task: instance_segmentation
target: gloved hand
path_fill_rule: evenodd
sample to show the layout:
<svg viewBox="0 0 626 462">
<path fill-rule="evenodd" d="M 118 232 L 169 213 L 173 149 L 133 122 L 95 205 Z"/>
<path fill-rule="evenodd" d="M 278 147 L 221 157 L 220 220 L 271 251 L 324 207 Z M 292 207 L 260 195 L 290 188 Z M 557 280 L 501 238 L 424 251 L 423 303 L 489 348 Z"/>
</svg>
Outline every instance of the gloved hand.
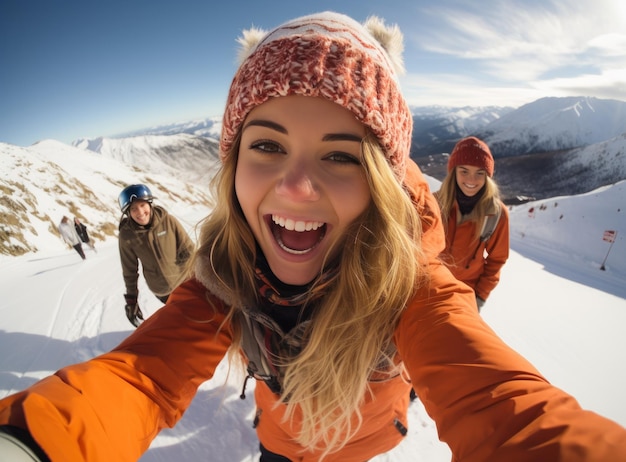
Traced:
<svg viewBox="0 0 626 462">
<path fill-rule="evenodd" d="M 137 295 L 128 294 L 124 294 L 125 299 L 126 303 L 125 307 L 126 315 L 129 320 L 133 326 L 138 327 L 140 323 L 144 320 L 142 312 L 139 307 L 137 300 Z"/>
<path fill-rule="evenodd" d="M 478 296 L 476 296 L 476 302 L 479 313 L 481 309 L 485 303 L 485 300 L 481 298 Z"/>
</svg>

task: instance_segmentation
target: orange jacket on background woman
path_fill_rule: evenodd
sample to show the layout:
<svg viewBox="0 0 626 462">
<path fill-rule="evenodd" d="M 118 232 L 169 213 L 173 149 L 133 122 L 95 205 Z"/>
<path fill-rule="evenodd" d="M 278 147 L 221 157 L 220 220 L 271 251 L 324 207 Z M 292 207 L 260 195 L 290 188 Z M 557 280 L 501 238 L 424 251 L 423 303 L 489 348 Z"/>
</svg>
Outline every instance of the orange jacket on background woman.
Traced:
<svg viewBox="0 0 626 462">
<path fill-rule="evenodd" d="M 501 270 L 509 256 L 509 216 L 507 208 L 500 199 L 497 185 L 492 178 L 494 173 L 494 159 L 488 146 L 481 140 L 475 137 L 469 137 L 459 141 L 455 146 L 448 160 L 448 174 L 435 194 L 439 202 L 444 223 L 446 245 L 441 257 L 454 276 L 474 289 L 479 309 L 498 283 Z"/>
<path fill-rule="evenodd" d="M 500 207 L 500 216 L 495 229 L 489 239 L 481 242 L 476 236 L 478 222 L 470 217 L 461 216 L 458 204 L 454 204 L 447 221 L 446 236 L 446 247 L 442 258 L 456 278 L 473 288 L 477 296 L 486 301 L 489 295 L 499 282 L 501 270 L 508 258 L 510 246 L 509 237 L 509 219 L 508 208 L 498 200 L 494 202 L 489 214 L 497 213 L 495 208 Z"/>
</svg>

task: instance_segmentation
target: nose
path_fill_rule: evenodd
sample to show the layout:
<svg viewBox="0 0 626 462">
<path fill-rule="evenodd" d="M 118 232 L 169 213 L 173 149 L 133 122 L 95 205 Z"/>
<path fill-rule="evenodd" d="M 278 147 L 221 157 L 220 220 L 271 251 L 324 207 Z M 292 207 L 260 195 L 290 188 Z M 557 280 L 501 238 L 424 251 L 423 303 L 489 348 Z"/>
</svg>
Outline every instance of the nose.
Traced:
<svg viewBox="0 0 626 462">
<path fill-rule="evenodd" d="M 295 161 L 286 165 L 283 173 L 276 185 L 276 193 L 279 195 L 295 201 L 314 201 L 319 199 L 320 195 L 311 166 L 303 161 Z"/>
<path fill-rule="evenodd" d="M 468 173 L 466 179 L 467 177 L 467 181 L 471 183 L 474 183 L 478 181 L 479 175 L 476 173 Z"/>
</svg>

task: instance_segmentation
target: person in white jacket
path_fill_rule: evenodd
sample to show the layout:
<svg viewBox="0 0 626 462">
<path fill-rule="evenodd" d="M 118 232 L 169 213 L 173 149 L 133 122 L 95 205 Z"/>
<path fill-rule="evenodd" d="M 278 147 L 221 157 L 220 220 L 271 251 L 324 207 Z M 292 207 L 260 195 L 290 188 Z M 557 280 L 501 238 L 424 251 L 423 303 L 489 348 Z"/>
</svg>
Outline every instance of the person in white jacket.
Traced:
<svg viewBox="0 0 626 462">
<path fill-rule="evenodd" d="M 60 234 L 63 239 L 68 245 L 72 246 L 81 257 L 85 261 L 86 257 L 82 247 L 81 241 L 73 225 L 67 216 L 63 216 L 58 228 Z"/>
</svg>

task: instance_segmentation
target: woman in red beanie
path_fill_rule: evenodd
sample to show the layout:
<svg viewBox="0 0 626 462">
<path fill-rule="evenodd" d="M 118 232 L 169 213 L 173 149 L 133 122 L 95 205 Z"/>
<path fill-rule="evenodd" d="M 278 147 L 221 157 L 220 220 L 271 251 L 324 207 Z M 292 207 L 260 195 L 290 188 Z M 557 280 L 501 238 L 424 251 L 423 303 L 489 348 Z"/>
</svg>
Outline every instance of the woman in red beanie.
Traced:
<svg viewBox="0 0 626 462">
<path fill-rule="evenodd" d="M 507 208 L 501 200 L 496 182 L 492 179 L 494 172 L 494 159 L 487 144 L 475 137 L 468 137 L 459 141 L 455 146 L 450 156 L 447 167 L 448 173 L 436 195 L 439 202 L 446 234 L 446 245 L 442 258 L 456 278 L 473 288 L 476 295 L 476 300 L 479 311 L 499 281 L 501 268 L 509 257 L 509 221 Z"/>
</svg>

